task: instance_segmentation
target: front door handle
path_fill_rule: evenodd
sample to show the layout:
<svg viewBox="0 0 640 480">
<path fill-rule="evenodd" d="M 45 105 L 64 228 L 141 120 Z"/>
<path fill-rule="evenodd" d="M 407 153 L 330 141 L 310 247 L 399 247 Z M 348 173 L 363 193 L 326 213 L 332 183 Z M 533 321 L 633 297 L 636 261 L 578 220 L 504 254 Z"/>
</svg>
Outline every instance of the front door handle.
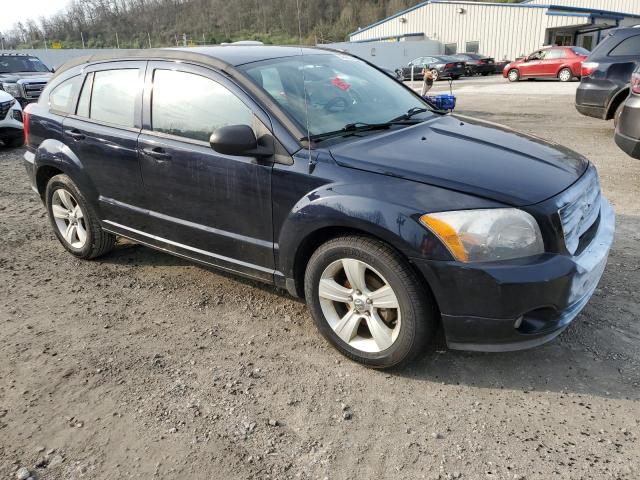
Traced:
<svg viewBox="0 0 640 480">
<path fill-rule="evenodd" d="M 153 158 L 160 160 L 167 160 L 171 159 L 171 155 L 164 150 L 163 148 L 159 147 L 156 147 L 152 148 L 145 148 L 141 151 L 145 154 Z"/>
<path fill-rule="evenodd" d="M 83 140 L 86 136 L 79 131 L 80 130 L 74 129 L 69 129 L 64 132 L 75 140 Z"/>
</svg>

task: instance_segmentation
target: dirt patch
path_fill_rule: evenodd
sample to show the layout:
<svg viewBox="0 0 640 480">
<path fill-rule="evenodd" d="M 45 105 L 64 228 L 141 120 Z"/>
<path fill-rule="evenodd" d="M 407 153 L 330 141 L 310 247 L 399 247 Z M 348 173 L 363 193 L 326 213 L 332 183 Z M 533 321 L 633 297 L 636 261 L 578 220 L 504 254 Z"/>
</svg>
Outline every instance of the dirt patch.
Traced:
<svg viewBox="0 0 640 480">
<path fill-rule="evenodd" d="M 506 354 L 461 353 L 435 348 L 408 370 L 385 372 L 368 370 L 346 360 L 324 342 L 314 328 L 304 304 L 274 289 L 222 274 L 149 249 L 125 244 L 100 261 L 78 262 L 68 255 L 54 238 L 38 198 L 30 191 L 21 162 L 22 150 L 0 149 L 0 358 L 0 476 L 13 479 L 21 466 L 38 479 L 191 478 L 353 479 L 357 478 L 572 479 L 603 478 L 636 479 L 640 476 L 640 334 L 639 317 L 640 163 L 625 156 L 614 144 L 610 124 L 579 116 L 569 94 L 552 98 L 463 93 L 459 98 L 459 108 L 510 126 L 569 146 L 590 157 L 599 168 L 604 191 L 619 214 L 616 241 L 603 281 L 585 311 L 570 329 L 549 345 L 530 351 Z"/>
</svg>

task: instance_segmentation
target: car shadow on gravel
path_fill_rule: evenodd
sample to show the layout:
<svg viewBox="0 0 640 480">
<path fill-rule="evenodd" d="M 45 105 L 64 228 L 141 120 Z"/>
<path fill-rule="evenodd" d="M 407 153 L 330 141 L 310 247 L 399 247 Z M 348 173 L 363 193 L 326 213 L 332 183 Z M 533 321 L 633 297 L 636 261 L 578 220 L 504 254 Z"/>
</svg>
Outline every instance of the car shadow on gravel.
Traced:
<svg viewBox="0 0 640 480">
<path fill-rule="evenodd" d="M 640 316 L 640 307 L 634 299 L 640 280 L 640 267 L 634 233 L 640 230 L 639 217 L 617 216 L 618 229 L 614 249 L 611 253 L 605 274 L 594 296 L 585 309 L 569 328 L 550 343 L 533 349 L 516 352 L 494 353 L 461 352 L 447 349 L 441 331 L 440 337 L 421 360 L 401 369 L 388 370 L 384 373 L 421 381 L 486 388 L 516 390 L 526 393 L 534 391 L 546 391 L 596 395 L 604 397 L 640 399 L 640 332 L 637 320 Z M 174 256 L 164 252 L 121 239 L 116 249 L 100 260 L 104 263 L 127 266 L 196 266 L 228 279 L 300 303 L 304 302 L 272 286 Z M 308 335 L 317 335 L 315 330 Z"/>
</svg>

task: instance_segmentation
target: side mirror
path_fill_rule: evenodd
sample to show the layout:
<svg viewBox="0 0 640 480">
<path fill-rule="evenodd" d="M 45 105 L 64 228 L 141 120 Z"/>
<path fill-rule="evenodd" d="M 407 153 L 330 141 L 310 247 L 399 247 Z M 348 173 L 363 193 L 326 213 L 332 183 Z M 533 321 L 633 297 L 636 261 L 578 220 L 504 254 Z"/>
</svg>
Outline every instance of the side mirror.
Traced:
<svg viewBox="0 0 640 480">
<path fill-rule="evenodd" d="M 266 157 L 274 154 L 274 150 L 272 142 L 266 140 L 262 142 L 258 141 L 252 128 L 247 125 L 232 125 L 219 128 L 211 135 L 210 140 L 211 148 L 216 152 L 227 155 L 258 157 Z M 261 145 L 258 143 L 265 143 L 268 145 Z"/>
</svg>

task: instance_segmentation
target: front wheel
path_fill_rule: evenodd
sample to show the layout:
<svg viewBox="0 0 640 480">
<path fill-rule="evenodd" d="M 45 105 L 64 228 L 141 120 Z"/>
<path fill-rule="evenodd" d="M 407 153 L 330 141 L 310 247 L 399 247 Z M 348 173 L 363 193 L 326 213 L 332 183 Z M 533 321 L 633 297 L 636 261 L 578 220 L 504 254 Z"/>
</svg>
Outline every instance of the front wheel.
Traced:
<svg viewBox="0 0 640 480">
<path fill-rule="evenodd" d="M 515 82 L 519 81 L 520 77 L 519 71 L 517 69 L 513 69 L 509 71 L 507 76 L 509 81 L 511 82 Z"/>
<path fill-rule="evenodd" d="M 426 351 L 427 344 L 433 338 L 437 322 L 437 311 L 431 295 L 409 263 L 398 253 L 382 242 L 367 237 L 347 236 L 328 241 L 313 254 L 307 266 L 305 277 L 305 295 L 315 323 L 322 335 L 345 356 L 370 367 L 383 368 L 395 366 L 410 361 Z"/>
<path fill-rule="evenodd" d="M 3 141 L 7 147 L 14 148 L 22 147 L 24 144 L 24 137 L 22 136 L 18 136 L 20 137 L 15 137 L 3 140 Z"/>
<path fill-rule="evenodd" d="M 78 258 L 91 259 L 103 255 L 112 249 L 115 243 L 115 236 L 102 230 L 98 216 L 70 177 L 64 174 L 53 176 L 47 185 L 45 195 L 48 215 L 55 234 L 65 249 Z"/>
<path fill-rule="evenodd" d="M 558 74 L 558 79 L 562 82 L 568 82 L 573 78 L 573 74 L 569 68 L 563 68 Z"/>
</svg>

